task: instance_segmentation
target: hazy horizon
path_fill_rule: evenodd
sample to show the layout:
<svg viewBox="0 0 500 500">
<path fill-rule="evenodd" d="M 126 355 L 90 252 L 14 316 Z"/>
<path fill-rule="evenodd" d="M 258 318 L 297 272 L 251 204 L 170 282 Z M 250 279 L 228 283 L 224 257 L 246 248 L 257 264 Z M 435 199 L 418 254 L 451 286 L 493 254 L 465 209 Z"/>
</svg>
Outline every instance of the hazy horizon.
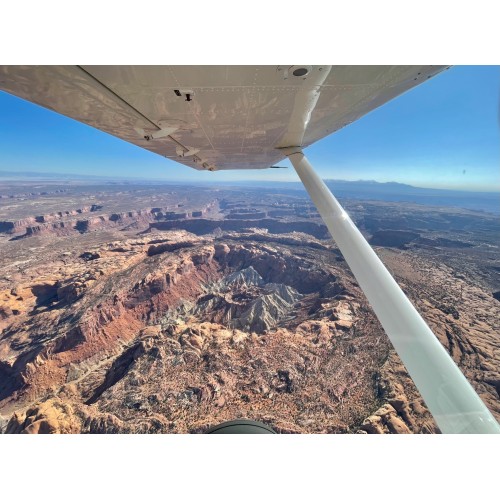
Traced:
<svg viewBox="0 0 500 500">
<path fill-rule="evenodd" d="M 28 182 L 32 178 L 34 183 L 40 180 L 82 181 L 101 180 L 109 182 L 159 182 L 167 184 L 180 184 L 185 183 L 190 184 L 194 183 L 199 184 L 216 184 L 241 183 L 268 184 L 270 188 L 275 184 L 294 184 L 301 185 L 301 181 L 298 179 L 269 180 L 265 179 L 245 179 L 223 180 L 214 178 L 201 181 L 192 179 L 174 179 L 138 176 L 124 176 L 122 175 L 114 176 L 94 174 L 79 174 L 66 172 L 44 171 L 36 172 L 27 170 L 19 172 L 0 168 L 0 176 L 5 180 L 20 180 Z M 348 179 L 330 178 L 322 176 L 323 181 L 345 183 L 372 183 L 380 185 L 396 185 L 407 186 L 419 189 L 426 189 L 440 191 L 448 191 L 470 193 L 500 194 L 500 185 L 497 190 L 461 189 L 411 184 L 397 181 L 380 181 L 373 179 Z M 62 176 L 58 180 L 57 176 Z"/>
</svg>

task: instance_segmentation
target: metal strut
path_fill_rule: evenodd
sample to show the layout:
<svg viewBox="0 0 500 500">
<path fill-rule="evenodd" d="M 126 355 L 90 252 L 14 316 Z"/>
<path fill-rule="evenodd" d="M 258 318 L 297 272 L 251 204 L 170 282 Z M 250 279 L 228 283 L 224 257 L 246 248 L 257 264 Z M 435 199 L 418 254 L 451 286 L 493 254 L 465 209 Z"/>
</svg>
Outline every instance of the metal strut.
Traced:
<svg viewBox="0 0 500 500">
<path fill-rule="evenodd" d="M 442 432 L 447 433 L 500 433 L 500 426 L 452 359 L 406 296 L 363 236 L 321 178 L 317 175 L 299 147 L 290 147 L 281 149 L 290 160 L 363 291 Z"/>
</svg>

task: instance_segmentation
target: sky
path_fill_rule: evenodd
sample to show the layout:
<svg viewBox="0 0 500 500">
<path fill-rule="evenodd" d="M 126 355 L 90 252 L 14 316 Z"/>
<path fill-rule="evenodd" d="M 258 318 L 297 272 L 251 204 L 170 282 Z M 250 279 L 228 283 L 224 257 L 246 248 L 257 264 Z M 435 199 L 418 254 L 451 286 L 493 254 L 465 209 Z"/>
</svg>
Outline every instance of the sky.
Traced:
<svg viewBox="0 0 500 500">
<path fill-rule="evenodd" d="M 500 66 L 455 66 L 365 116 L 347 127 L 304 150 L 310 161 L 323 179 L 368 180 L 401 182 L 416 186 L 475 191 L 500 191 L 499 102 Z M 234 181 L 246 180 L 299 181 L 293 168 L 249 171 L 199 172 L 147 151 L 83 124 L 0 91 L 0 171 L 66 173 L 159 179 L 170 181 Z M 288 159 L 279 164 L 288 166 Z"/>
</svg>

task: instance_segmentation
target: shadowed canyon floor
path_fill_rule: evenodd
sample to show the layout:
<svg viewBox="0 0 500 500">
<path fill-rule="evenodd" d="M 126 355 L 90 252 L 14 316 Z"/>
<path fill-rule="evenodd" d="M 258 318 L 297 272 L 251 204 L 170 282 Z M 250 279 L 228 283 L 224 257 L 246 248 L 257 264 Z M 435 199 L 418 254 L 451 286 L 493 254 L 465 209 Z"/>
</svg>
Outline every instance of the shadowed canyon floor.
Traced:
<svg viewBox="0 0 500 500">
<path fill-rule="evenodd" d="M 235 207 L 231 199 L 213 201 L 208 195 L 202 203 L 222 209 L 213 218 L 222 222 L 225 215 L 245 214 L 248 228 L 240 231 L 211 224 L 197 235 L 182 229 L 159 230 L 154 221 L 139 219 L 140 227 L 131 230 L 128 218 L 121 227 L 106 225 L 100 231 L 3 240 L 1 248 L 3 271 L 0 292 L 0 428 L 6 433 L 199 433 L 222 421 L 241 417 L 261 420 L 282 433 L 436 433 L 437 427 L 333 242 L 304 233 L 285 231 L 287 226 L 251 227 L 247 214 L 263 214 Z M 492 280 L 490 274 L 478 283 L 469 278 L 474 266 L 456 265 L 458 252 L 471 252 L 471 247 L 443 245 L 444 251 L 430 251 L 428 240 L 418 247 L 416 236 L 401 242 L 400 232 L 378 253 L 495 416 L 500 419 L 500 303 L 484 285 Z M 379 244 L 392 237 L 390 226 L 377 227 Z M 305 209 L 296 199 L 279 213 Z"/>
</svg>

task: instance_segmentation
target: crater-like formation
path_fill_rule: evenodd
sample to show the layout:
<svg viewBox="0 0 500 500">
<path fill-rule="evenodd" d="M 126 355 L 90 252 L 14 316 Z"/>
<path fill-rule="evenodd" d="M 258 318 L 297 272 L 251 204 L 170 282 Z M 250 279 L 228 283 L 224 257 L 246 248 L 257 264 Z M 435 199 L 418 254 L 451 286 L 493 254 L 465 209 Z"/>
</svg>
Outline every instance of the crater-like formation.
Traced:
<svg viewBox="0 0 500 500">
<path fill-rule="evenodd" d="M 4 299 L 0 371 L 0 410 L 9 432 L 201 432 L 220 421 L 241 417 L 255 418 L 268 422 L 281 432 L 359 432 L 365 419 L 380 402 L 377 374 L 391 348 L 357 287 L 330 250 L 295 249 L 286 245 L 230 240 L 203 239 L 187 233 L 169 233 L 160 241 L 150 236 L 86 250 L 60 276 L 48 269 L 54 279 L 20 287 L 3 295 L 9 304 L 19 303 L 17 315 Z"/>
<path fill-rule="evenodd" d="M 96 432 L 197 433 L 225 420 L 251 418 L 268 423 L 279 432 L 322 433 L 400 433 L 439 432 L 433 420 L 341 256 L 332 244 L 301 233 L 275 234 L 257 229 L 242 233 L 220 231 L 199 236 L 183 231 L 164 231 L 78 249 L 74 254 L 63 254 L 64 266 L 56 260 L 19 276 L 17 287 L 0 291 L 0 427 L 8 433 Z M 499 371 L 495 361 L 499 346 L 488 325 L 495 324 L 494 310 L 499 301 L 454 276 L 446 266 L 438 267 L 390 249 L 382 255 L 442 342 L 496 416 L 500 415 Z M 459 290 L 463 301 L 455 300 Z"/>
</svg>

